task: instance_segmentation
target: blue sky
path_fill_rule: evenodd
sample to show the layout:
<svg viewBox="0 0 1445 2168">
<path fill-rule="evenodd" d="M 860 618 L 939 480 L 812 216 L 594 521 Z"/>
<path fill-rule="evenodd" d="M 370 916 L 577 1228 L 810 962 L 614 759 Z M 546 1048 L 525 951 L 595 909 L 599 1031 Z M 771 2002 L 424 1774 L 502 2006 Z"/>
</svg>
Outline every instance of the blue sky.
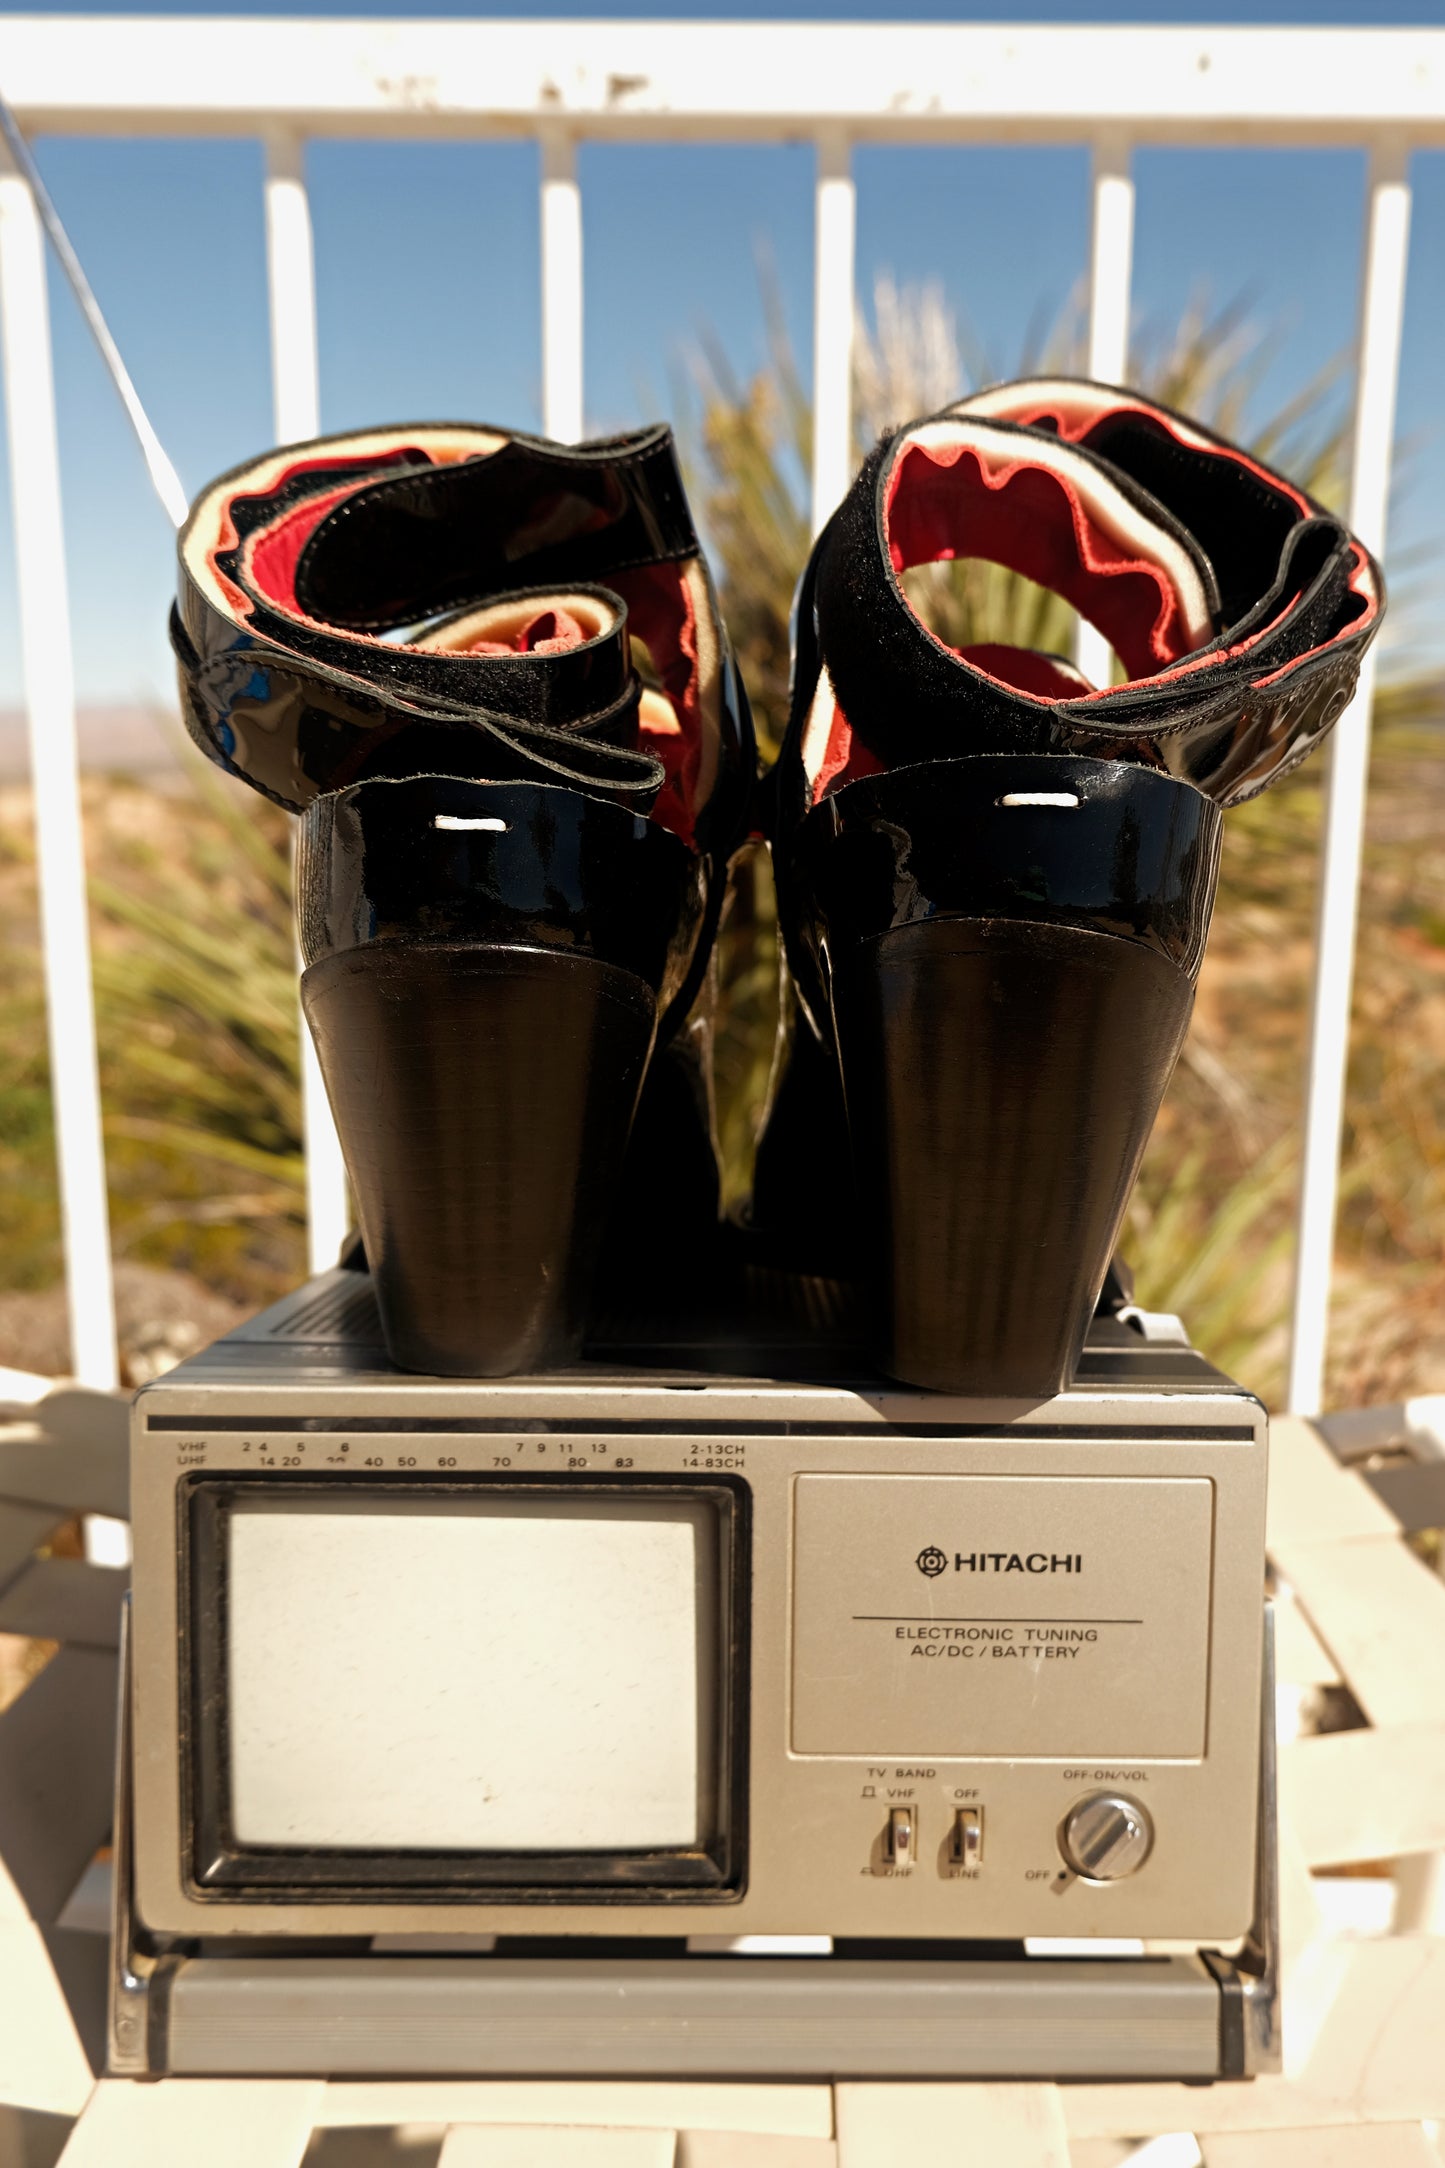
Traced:
<svg viewBox="0 0 1445 2168">
<path fill-rule="evenodd" d="M 317 244 L 323 427 L 435 415 L 539 426 L 537 156 L 530 144 L 323 143 L 313 146 L 308 166 Z M 270 441 L 260 147 L 246 142 L 45 138 L 36 146 L 41 165 L 153 418 L 189 490 Z M 667 410 L 705 326 L 717 334 L 739 374 L 759 366 L 766 348 L 757 269 L 760 251 L 774 263 L 794 338 L 806 358 L 812 275 L 812 156 L 806 147 L 586 147 L 583 152 L 588 426 L 607 427 Z M 1274 405 L 1353 338 L 1364 202 L 1364 157 L 1351 152 L 1146 152 L 1139 154 L 1134 304 L 1149 323 L 1169 323 L 1201 289 L 1220 302 L 1244 290 L 1278 342 L 1262 401 Z M 1087 154 L 1081 150 L 868 148 L 858 151 L 858 290 L 866 303 L 880 272 L 903 282 L 937 279 L 972 336 L 1005 368 L 1018 356 L 1030 324 L 1054 315 L 1080 280 L 1088 246 Z M 170 697 L 164 618 L 171 590 L 172 536 L 68 296 L 53 278 L 55 350 L 79 688 L 85 701 L 128 704 Z M 1416 555 L 1445 531 L 1445 152 L 1414 159 L 1415 205 L 1399 428 L 1414 447 L 1409 487 L 1396 494 L 1391 553 Z M 991 0 L 979 20 L 1249 21 L 1246 5 L 1013 5 Z M 7 522 L 0 522 L 0 707 L 18 700 L 13 553 Z M 1415 577 L 1414 643 L 1445 654 L 1445 563 Z M 1377 12 L 1345 0 L 1273 1 L 1273 21 L 1377 22 Z M 630 5 L 632 16 L 766 16 L 763 5 Z M 1386 0 L 1386 20 L 1445 23 L 1445 0 Z M 878 6 L 822 2 L 788 7 L 796 18 L 875 17 Z M 911 20 L 968 20 L 958 6 L 911 0 Z M 351 1 L 310 14 L 396 13 Z M 609 16 L 614 7 L 573 4 L 571 15 Z M 474 12 L 429 0 L 427 16 Z M 251 16 L 296 12 L 251 0 Z M 513 3 L 509 16 L 555 12 Z M 157 6 L 146 13 L 225 12 Z"/>
</svg>

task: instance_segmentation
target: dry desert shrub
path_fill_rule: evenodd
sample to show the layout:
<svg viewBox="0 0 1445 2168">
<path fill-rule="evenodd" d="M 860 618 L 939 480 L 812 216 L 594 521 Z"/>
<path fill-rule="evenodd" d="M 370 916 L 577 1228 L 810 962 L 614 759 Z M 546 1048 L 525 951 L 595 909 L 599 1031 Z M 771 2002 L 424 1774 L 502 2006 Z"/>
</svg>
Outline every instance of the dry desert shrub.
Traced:
<svg viewBox="0 0 1445 2168">
<path fill-rule="evenodd" d="M 259 1305 L 302 1276 L 305 1258 L 295 989 L 285 817 L 178 747 L 176 773 L 161 784 L 90 777 L 84 789 L 115 1251 L 136 1266 L 180 1272 L 234 1304 Z M 1317 763 L 1229 818 L 1222 886 L 1193 1029 L 1131 1204 L 1126 1245 L 1146 1304 L 1180 1308 L 1203 1349 L 1271 1399 L 1283 1381 L 1322 773 Z M 1445 1387 L 1445 687 L 1396 668 L 1376 705 L 1329 1394 L 1340 1405 Z M 699 354 L 690 434 L 692 478 L 766 749 L 775 749 L 786 711 L 788 603 L 807 548 L 808 403 L 776 315 L 772 364 L 749 384 L 735 383 L 716 347 Z M 0 902 L 11 937 L 0 959 L 0 1291 L 53 1288 L 60 1264 L 28 791 L 0 790 Z M 722 945 L 719 1099 L 728 1196 L 743 1195 L 771 1058 L 777 1010 L 777 943 L 767 859 L 757 851 L 742 861 Z M 859 442 L 997 371 L 969 352 L 937 293 L 881 285 L 858 345 Z M 1244 309 L 1200 310 L 1185 323 L 1136 343 L 1137 381 L 1230 431 L 1242 428 L 1269 345 Z M 1072 628 L 1056 600 L 990 566 L 970 564 L 914 574 L 922 603 L 945 634 L 1068 648 Z M 1343 441 L 1335 372 L 1328 372 L 1251 440 L 1324 498 L 1339 496 Z M 1078 327 L 1068 318 L 1023 366 L 1070 366 Z"/>
</svg>

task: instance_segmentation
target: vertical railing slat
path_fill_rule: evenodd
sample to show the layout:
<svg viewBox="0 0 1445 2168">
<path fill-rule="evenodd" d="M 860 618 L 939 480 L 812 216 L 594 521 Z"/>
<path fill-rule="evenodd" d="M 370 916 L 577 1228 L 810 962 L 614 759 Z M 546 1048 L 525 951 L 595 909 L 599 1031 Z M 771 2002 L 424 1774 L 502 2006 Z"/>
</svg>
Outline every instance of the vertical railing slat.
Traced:
<svg viewBox="0 0 1445 2168">
<path fill-rule="evenodd" d="M 1321 858 L 1287 1405 L 1294 1413 L 1315 1414 L 1323 1405 L 1351 1011 L 1372 707 L 1378 649 L 1369 650 L 1355 699 L 1335 730 L 1330 752 Z M 1351 527 L 1379 557 L 1384 550 L 1404 305 L 1411 207 L 1407 144 L 1393 143 L 1378 148 L 1371 161 L 1367 236 L 1363 271 L 1350 506 Z"/>
<path fill-rule="evenodd" d="M 1124 139 L 1110 134 L 1095 142 L 1092 169 L 1092 227 L 1088 327 L 1087 373 L 1105 383 L 1122 384 L 1127 377 L 1131 298 L 1135 194 L 1129 147 Z M 1081 618 L 1076 630 L 1075 661 L 1094 685 L 1107 685 L 1112 667 L 1112 650 L 1104 635 Z"/>
<path fill-rule="evenodd" d="M 266 141 L 265 211 L 271 339 L 274 425 L 278 443 L 306 440 L 319 434 L 319 385 L 312 229 L 304 172 L 304 141 L 288 131 L 271 135 Z M 350 1223 L 345 1166 L 311 1035 L 302 1019 L 300 1028 L 303 1137 L 305 1143 L 308 1256 L 313 1273 L 334 1265 Z"/>
<path fill-rule="evenodd" d="M 583 367 L 584 327 L 582 218 L 576 140 L 569 132 L 548 129 L 541 137 L 542 170 L 540 211 L 542 306 L 543 427 L 546 434 L 563 442 L 578 442 L 583 436 Z"/>
<path fill-rule="evenodd" d="M 856 199 L 849 142 L 841 131 L 830 131 L 818 137 L 815 203 L 815 294 L 814 321 L 812 528 L 819 532 L 845 494 L 853 476 L 852 407 L 852 369 L 855 316 L 855 261 Z"/>
<path fill-rule="evenodd" d="M 7 161 L 0 168 L 0 301 L 24 692 L 29 731 L 52 1093 L 73 1373 L 85 1385 L 110 1390 L 118 1379 L 113 1283 L 91 967 L 83 826 L 80 800 L 74 687 L 44 240 L 33 195 Z"/>
<path fill-rule="evenodd" d="M 288 131 L 272 133 L 266 140 L 265 202 L 274 420 L 278 443 L 304 440 L 319 434 L 319 380 L 314 282 L 314 247 L 305 173 L 305 146 L 302 137 Z"/>
</svg>

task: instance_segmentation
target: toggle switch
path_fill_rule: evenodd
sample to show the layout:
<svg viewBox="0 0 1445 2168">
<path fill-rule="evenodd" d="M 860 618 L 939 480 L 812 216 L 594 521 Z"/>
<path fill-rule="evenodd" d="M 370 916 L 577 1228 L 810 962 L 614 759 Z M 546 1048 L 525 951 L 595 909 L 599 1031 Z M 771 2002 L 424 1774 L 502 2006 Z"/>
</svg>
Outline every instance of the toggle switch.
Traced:
<svg viewBox="0 0 1445 2168">
<path fill-rule="evenodd" d="M 983 1842 L 983 1809 L 979 1807 L 960 1807 L 955 1809 L 949 1856 L 953 1864 L 968 1868 L 975 1868 L 981 1864 Z"/>
<path fill-rule="evenodd" d="M 900 1867 L 914 1865 L 917 1838 L 913 1807 L 898 1807 L 890 1810 L 884 1840 L 884 1857 L 889 1864 Z"/>
</svg>

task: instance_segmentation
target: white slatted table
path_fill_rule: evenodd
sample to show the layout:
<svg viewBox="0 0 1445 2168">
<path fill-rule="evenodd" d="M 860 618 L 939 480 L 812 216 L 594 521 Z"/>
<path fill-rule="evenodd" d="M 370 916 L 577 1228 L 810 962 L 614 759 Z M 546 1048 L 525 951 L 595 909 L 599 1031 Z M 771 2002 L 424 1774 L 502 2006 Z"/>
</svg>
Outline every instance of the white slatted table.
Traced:
<svg viewBox="0 0 1445 2168">
<path fill-rule="evenodd" d="M 410 2129 L 419 2141 L 394 2158 L 440 2168 L 891 2168 L 905 2159 L 998 2168 L 1109 2168 L 1138 2155 L 1141 2168 L 1384 2168 L 1426 2168 L 1445 2159 L 1433 2126 L 1445 2116 L 1445 1920 L 1437 1866 L 1445 1840 L 1445 1584 L 1417 1558 L 1379 1497 L 1301 1420 L 1274 1425 L 1269 1546 L 1278 1573 L 1278 1660 L 1283 1695 L 1347 1686 L 1368 1720 L 1367 1727 L 1292 1740 L 1281 1750 L 1285 2073 L 1238 2085 L 762 2084 L 166 2080 L 147 2084 L 93 2078 L 107 1947 L 82 1872 L 107 1833 L 109 1726 L 119 1574 L 32 1559 L 52 1529 L 88 1506 L 113 1514 L 124 1504 L 124 1416 L 119 1401 L 68 1395 L 50 1436 L 22 1424 L 0 1432 L 0 1634 L 44 1630 L 63 1647 L 0 1718 L 0 2099 L 12 2112 L 73 2119 L 62 2168 L 298 2168 L 317 2131 Z M 1397 1931 L 1353 1938 L 1327 1931 L 1313 1871 L 1393 1861 Z"/>
</svg>

